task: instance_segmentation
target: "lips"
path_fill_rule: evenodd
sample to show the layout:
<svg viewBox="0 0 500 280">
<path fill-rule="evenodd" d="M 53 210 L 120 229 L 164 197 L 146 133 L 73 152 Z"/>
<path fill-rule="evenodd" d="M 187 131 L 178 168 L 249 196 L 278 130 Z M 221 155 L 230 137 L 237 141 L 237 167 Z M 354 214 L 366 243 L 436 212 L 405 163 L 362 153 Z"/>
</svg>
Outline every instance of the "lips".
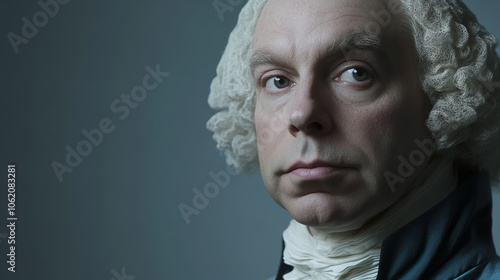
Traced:
<svg viewBox="0 0 500 280">
<path fill-rule="evenodd" d="M 289 168 L 285 171 L 285 173 L 289 173 L 295 171 L 293 170 L 302 169 L 312 169 L 326 167 L 335 167 L 335 165 L 334 164 L 319 160 L 316 160 L 310 163 L 305 163 L 301 161 L 299 161 L 295 163 Z"/>
<path fill-rule="evenodd" d="M 303 179 L 320 179 L 328 177 L 339 171 L 344 170 L 348 167 L 330 163 L 325 161 L 317 160 L 309 163 L 305 163 L 301 161 L 297 162 L 285 171 L 284 174 L 290 174 L 296 177 Z"/>
</svg>

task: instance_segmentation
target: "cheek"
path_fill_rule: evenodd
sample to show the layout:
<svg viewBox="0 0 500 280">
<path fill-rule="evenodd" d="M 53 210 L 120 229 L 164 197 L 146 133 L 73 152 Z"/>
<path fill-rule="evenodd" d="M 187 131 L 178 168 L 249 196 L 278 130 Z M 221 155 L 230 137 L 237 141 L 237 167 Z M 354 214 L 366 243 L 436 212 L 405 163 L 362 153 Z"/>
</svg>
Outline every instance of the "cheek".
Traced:
<svg viewBox="0 0 500 280">
<path fill-rule="evenodd" d="M 255 114 L 255 128 L 257 141 L 258 155 L 261 171 L 263 177 L 267 176 L 266 170 L 267 171 L 271 170 L 268 167 L 271 161 L 273 156 L 272 151 L 274 150 L 275 142 L 277 142 L 272 140 L 276 138 L 276 136 L 270 128 L 268 121 L 268 114 L 261 111 L 259 107 L 256 107 Z"/>
<path fill-rule="evenodd" d="M 257 106 L 255 112 L 255 127 L 257 140 L 257 144 L 259 153 L 259 159 L 261 156 L 264 157 L 271 158 L 272 153 L 275 152 L 277 147 L 282 141 L 287 129 L 286 123 L 283 117 L 278 114 L 274 112 L 268 112 L 261 109 L 260 106 Z"/>
<path fill-rule="evenodd" d="M 270 128 L 267 114 L 263 113 L 257 106 L 254 115 L 256 136 L 257 140 L 258 157 L 261 173 L 262 178 L 265 186 L 271 196 L 279 203 L 279 200 L 277 194 L 277 189 L 275 180 L 272 175 L 272 161 L 275 156 L 274 152 L 276 147 L 274 139 L 277 137 Z"/>
<path fill-rule="evenodd" d="M 255 114 L 255 128 L 256 132 L 257 144 L 259 155 L 259 159 L 266 155 L 265 151 L 270 148 L 269 147 L 269 143 L 272 138 L 272 136 L 268 125 L 266 121 L 266 116 L 257 108 L 256 107 Z"/>
<path fill-rule="evenodd" d="M 383 154 L 385 153 L 384 148 L 392 144 L 393 139 L 399 125 L 397 119 L 399 115 L 397 111 L 393 110 L 392 106 L 378 106 L 370 110 L 370 109 L 363 108 L 358 110 L 353 110 L 356 114 L 350 114 L 351 118 L 347 119 L 348 124 L 347 129 L 348 137 L 351 143 L 355 143 L 372 156 L 379 151 Z"/>
<path fill-rule="evenodd" d="M 363 150 L 369 159 L 370 165 L 371 177 L 376 177 L 380 180 L 381 175 L 388 170 L 393 169 L 394 164 L 398 164 L 398 155 L 407 155 L 413 147 L 413 144 L 416 139 L 422 140 L 427 137 L 425 126 L 425 120 L 423 116 L 423 106 L 416 100 L 404 100 L 401 98 L 392 98 L 383 103 L 371 108 L 373 109 L 356 110 L 356 116 L 351 118 L 350 140 Z"/>
<path fill-rule="evenodd" d="M 283 149 L 285 142 L 285 140 L 288 136 L 288 128 L 285 115 L 280 111 L 270 111 L 263 107 L 258 103 L 255 110 L 254 118 L 258 152 L 258 156 L 262 177 L 267 188 L 274 197 L 273 192 L 276 192 L 277 186 L 279 184 L 279 180 L 274 173 L 287 154 Z"/>
</svg>

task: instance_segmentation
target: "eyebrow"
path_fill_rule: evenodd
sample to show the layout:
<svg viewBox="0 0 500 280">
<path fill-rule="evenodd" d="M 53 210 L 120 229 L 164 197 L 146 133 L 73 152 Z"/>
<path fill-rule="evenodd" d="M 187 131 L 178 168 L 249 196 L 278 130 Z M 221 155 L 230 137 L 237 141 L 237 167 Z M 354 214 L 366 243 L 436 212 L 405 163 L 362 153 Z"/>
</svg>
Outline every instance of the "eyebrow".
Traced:
<svg viewBox="0 0 500 280">
<path fill-rule="evenodd" d="M 348 34 L 326 46 L 326 47 L 319 50 L 316 57 L 334 57 L 342 54 L 348 58 L 350 50 L 364 50 L 373 52 L 379 54 L 384 54 L 382 40 L 380 36 L 374 33 L 355 32 Z M 250 67 L 252 74 L 258 66 L 267 65 L 286 66 L 287 64 L 284 58 L 281 54 L 277 56 L 268 52 L 256 51 L 252 56 L 250 60 Z"/>
</svg>

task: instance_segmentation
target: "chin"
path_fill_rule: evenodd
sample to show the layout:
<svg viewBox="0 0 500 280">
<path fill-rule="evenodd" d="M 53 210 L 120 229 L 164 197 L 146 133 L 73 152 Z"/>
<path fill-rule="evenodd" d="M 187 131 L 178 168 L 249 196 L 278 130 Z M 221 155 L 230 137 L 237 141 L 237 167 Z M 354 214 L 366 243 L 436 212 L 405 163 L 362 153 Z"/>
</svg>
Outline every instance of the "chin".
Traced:
<svg viewBox="0 0 500 280">
<path fill-rule="evenodd" d="M 339 232 L 353 230 L 360 228 L 364 222 L 354 212 L 352 208 L 354 205 L 345 201 L 339 201 L 339 199 L 328 193 L 312 193 L 302 197 L 296 198 L 288 203 L 283 203 L 286 209 L 296 221 L 309 227 L 320 229 L 324 229 L 330 232 Z"/>
</svg>

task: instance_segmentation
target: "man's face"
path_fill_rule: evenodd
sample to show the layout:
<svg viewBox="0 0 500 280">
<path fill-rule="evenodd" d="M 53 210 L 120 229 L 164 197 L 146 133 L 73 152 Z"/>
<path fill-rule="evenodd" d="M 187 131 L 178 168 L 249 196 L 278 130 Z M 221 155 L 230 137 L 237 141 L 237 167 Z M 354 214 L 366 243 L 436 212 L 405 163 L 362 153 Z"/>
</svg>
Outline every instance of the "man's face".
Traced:
<svg viewBox="0 0 500 280">
<path fill-rule="evenodd" d="M 391 205 L 405 192 L 418 172 L 398 183 L 394 193 L 384 175 L 384 171 L 398 175 L 399 156 L 407 158 L 416 147 L 414 141 L 429 138 L 425 124 L 427 100 L 419 85 L 416 67 L 407 34 L 403 35 L 401 19 L 392 13 L 392 19 L 377 24 L 375 14 L 389 9 L 382 1 L 339 0 L 269 0 L 263 10 L 257 25 L 253 49 L 252 67 L 257 93 L 255 116 L 259 158 L 263 180 L 271 196 L 299 222 L 309 226 L 311 230 L 344 231 L 361 227 L 366 221 Z"/>
</svg>

